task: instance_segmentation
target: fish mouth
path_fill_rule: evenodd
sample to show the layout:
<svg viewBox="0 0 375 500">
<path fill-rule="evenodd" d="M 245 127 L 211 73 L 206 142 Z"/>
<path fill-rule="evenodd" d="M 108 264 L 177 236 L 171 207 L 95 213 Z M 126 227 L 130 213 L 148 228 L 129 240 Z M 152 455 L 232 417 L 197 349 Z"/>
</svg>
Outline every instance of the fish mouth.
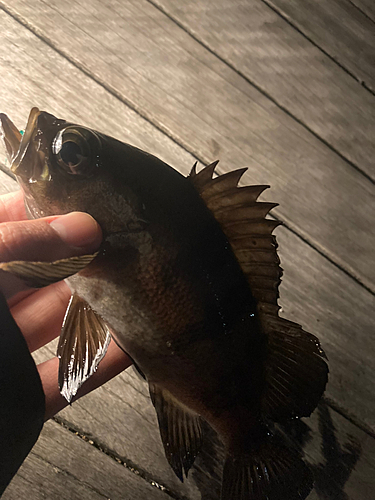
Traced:
<svg viewBox="0 0 375 500">
<path fill-rule="evenodd" d="M 41 180 L 49 180 L 48 166 L 45 160 L 45 155 L 39 148 L 38 134 L 40 134 L 38 127 L 38 118 L 41 113 L 39 109 L 35 107 L 31 109 L 26 127 L 23 136 L 18 130 L 11 120 L 4 114 L 0 113 L 1 136 L 6 147 L 8 159 L 11 164 L 10 171 L 23 181 L 29 183 Z"/>
</svg>

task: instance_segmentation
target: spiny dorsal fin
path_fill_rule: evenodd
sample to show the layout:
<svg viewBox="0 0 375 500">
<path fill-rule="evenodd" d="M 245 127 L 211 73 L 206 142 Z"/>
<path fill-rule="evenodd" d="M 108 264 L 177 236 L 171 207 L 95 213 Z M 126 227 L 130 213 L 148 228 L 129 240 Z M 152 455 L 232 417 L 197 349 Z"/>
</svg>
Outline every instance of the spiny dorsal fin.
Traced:
<svg viewBox="0 0 375 500">
<path fill-rule="evenodd" d="M 259 185 L 240 187 L 236 187 L 228 190 L 226 197 L 223 197 L 221 192 L 217 192 L 218 188 L 223 188 L 224 187 L 223 183 L 216 183 L 214 186 L 208 187 L 204 191 L 204 196 L 210 199 L 210 207 L 212 211 L 216 208 L 221 208 L 225 206 L 231 206 L 240 204 L 244 202 L 246 203 L 255 202 L 262 192 L 270 186 Z M 221 176 L 213 180 L 215 181 L 225 176 Z"/>
<path fill-rule="evenodd" d="M 273 312 L 277 317 L 279 308 L 277 304 L 278 294 L 278 289 L 282 272 L 276 250 L 278 246 L 272 232 L 281 222 L 264 218 L 277 204 L 257 201 L 258 197 L 269 186 L 261 185 L 238 187 L 239 181 L 247 169 L 243 168 L 226 173 L 213 178 L 218 161 L 212 163 L 197 173 L 195 164 L 189 177 L 205 203 L 221 226 L 230 243 L 236 257 L 243 271 L 247 278 L 253 294 L 257 300 L 260 316 L 266 308 L 268 313 Z M 267 308 L 262 304 L 272 306 Z"/>
<path fill-rule="evenodd" d="M 217 160 L 206 167 L 198 173 L 196 171 L 197 161 L 194 165 L 191 171 L 189 176 L 193 181 L 194 185 L 199 192 L 203 189 L 206 184 L 211 182 L 214 171 L 219 161 Z"/>
</svg>

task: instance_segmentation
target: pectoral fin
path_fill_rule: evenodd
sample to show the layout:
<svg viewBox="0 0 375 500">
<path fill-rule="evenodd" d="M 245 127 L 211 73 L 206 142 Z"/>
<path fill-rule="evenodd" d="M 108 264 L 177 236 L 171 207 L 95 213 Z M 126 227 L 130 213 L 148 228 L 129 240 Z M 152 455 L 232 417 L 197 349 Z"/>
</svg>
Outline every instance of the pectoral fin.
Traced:
<svg viewBox="0 0 375 500">
<path fill-rule="evenodd" d="M 87 255 L 77 256 L 52 262 L 24 261 L 13 261 L 4 263 L 0 263 L 0 269 L 13 275 L 21 279 L 27 286 L 35 288 L 41 288 L 62 280 L 80 271 L 88 265 L 99 254 L 97 253 Z"/>
<path fill-rule="evenodd" d="M 150 383 L 150 396 L 157 413 L 160 432 L 165 452 L 166 457 L 168 461 L 178 478 L 183 482 L 183 470 L 186 476 L 200 450 L 202 443 L 202 435 L 200 417 L 191 411 L 174 398 L 172 394 L 156 385 Z"/>
<path fill-rule="evenodd" d="M 71 298 L 64 320 L 58 347 L 57 354 L 60 361 L 59 368 L 59 385 L 60 391 L 67 401 L 70 402 L 81 386 L 96 370 L 99 364 L 106 352 L 111 338 L 110 330 L 102 318 L 96 314 L 86 302 L 77 295 L 75 293 Z"/>
</svg>

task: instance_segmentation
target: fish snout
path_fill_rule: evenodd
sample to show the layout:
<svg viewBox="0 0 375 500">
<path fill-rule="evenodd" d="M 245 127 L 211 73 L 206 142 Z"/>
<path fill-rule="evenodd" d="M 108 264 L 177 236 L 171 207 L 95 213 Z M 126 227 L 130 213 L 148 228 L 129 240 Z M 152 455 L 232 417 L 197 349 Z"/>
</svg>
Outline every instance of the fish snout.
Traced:
<svg viewBox="0 0 375 500">
<path fill-rule="evenodd" d="M 11 163 L 10 170 L 24 183 L 36 182 L 40 180 L 48 180 L 49 175 L 44 153 L 39 150 L 39 145 L 38 134 L 40 134 L 38 126 L 38 119 L 41 113 L 37 107 L 31 109 L 26 127 L 23 136 L 18 130 L 10 119 L 4 114 L 0 114 L 1 128 L 1 133 L 7 152 L 8 159 Z"/>
</svg>

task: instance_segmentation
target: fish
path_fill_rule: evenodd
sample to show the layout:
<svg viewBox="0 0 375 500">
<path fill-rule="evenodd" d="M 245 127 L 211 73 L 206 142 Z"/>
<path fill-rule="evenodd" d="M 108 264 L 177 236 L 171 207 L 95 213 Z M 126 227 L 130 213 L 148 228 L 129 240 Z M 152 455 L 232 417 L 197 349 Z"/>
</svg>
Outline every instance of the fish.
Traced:
<svg viewBox="0 0 375 500">
<path fill-rule="evenodd" d="M 87 212 L 101 225 L 104 241 L 96 254 L 52 262 L 13 262 L 0 264 L 2 270 L 15 274 L 30 286 L 41 287 L 65 278 L 73 292 L 62 327 L 58 348 L 60 391 L 69 402 L 73 399 L 78 389 L 94 372 L 104 356 L 111 337 L 129 355 L 138 371 L 147 382 L 152 403 L 155 409 L 166 457 L 176 476 L 183 482 L 203 445 L 203 420 L 218 433 L 225 447 L 221 500 L 284 500 L 305 499 L 313 487 L 312 474 L 299 454 L 271 431 L 273 424 L 311 415 L 324 393 L 328 378 L 326 356 L 317 337 L 303 330 L 300 325 L 280 317 L 279 288 L 282 274 L 274 230 L 281 222 L 266 217 L 277 204 L 257 200 L 268 185 L 238 185 L 247 168 L 237 169 L 221 175 L 216 172 L 217 160 L 198 171 L 196 163 L 187 177 L 151 154 L 101 133 L 32 108 L 23 136 L 5 114 L 0 115 L 2 134 L 13 173 L 24 192 L 25 206 L 30 219 L 78 211 Z"/>
</svg>

